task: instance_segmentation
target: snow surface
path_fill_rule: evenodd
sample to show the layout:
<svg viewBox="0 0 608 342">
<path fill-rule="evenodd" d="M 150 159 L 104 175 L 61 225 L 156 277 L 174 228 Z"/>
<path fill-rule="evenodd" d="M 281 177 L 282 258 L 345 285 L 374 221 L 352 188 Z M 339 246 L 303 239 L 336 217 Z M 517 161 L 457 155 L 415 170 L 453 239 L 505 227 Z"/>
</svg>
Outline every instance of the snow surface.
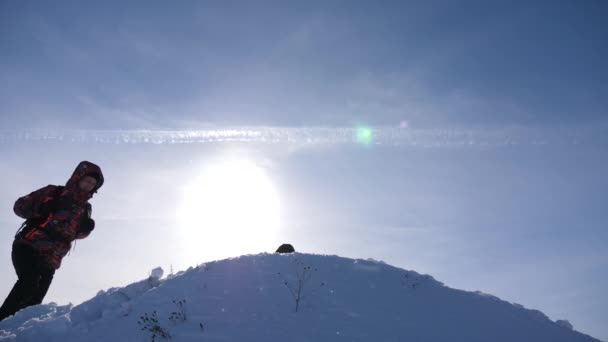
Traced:
<svg viewBox="0 0 608 342">
<path fill-rule="evenodd" d="M 480 292 L 467 292 L 447 287 L 430 276 L 404 270 L 373 260 L 356 260 L 341 257 L 293 253 L 288 255 L 270 254 L 251 255 L 206 263 L 160 280 L 163 271 L 156 268 L 149 278 L 124 287 L 101 291 L 93 298 L 77 306 L 46 304 L 28 308 L 0 322 L 0 341 L 59 341 L 63 342 L 90 341 L 241 341 L 259 342 L 278 341 L 302 342 L 351 341 L 458 341 L 511 342 L 515 341 L 554 342 L 599 341 L 591 337 L 575 331 L 567 321 L 554 322 L 542 313 Z"/>
</svg>

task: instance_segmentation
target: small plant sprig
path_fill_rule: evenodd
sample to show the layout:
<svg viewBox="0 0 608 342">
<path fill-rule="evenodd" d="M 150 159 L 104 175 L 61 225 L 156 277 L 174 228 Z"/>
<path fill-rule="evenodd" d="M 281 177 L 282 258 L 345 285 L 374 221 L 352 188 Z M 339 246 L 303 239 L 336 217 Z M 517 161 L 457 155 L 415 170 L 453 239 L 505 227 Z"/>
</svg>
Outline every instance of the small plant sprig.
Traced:
<svg viewBox="0 0 608 342">
<path fill-rule="evenodd" d="M 430 276 L 426 275 L 421 277 L 413 277 L 408 273 L 406 273 L 401 280 L 402 286 L 407 288 L 414 289 L 418 288 L 422 283 L 429 280 Z"/>
<path fill-rule="evenodd" d="M 210 271 L 209 270 L 209 265 L 206 263 L 202 263 L 204 264 L 200 264 L 195 267 L 195 269 L 200 270 L 204 272 Z"/>
<path fill-rule="evenodd" d="M 144 315 L 140 316 L 140 320 L 138 320 L 138 323 L 141 327 L 141 331 L 147 331 L 151 333 L 151 341 L 155 342 L 158 337 L 164 340 L 171 340 L 171 336 L 168 331 L 161 327 L 158 320 L 157 312 L 154 310 L 150 316 L 146 312 Z"/>
<path fill-rule="evenodd" d="M 295 258 L 297 280 L 297 284 L 292 284 L 279 272 L 276 274 L 283 277 L 283 283 L 287 288 L 294 299 L 295 303 L 295 312 L 298 312 L 301 301 L 305 298 L 313 294 L 317 291 L 305 292 L 305 286 L 312 276 L 313 272 L 317 272 L 317 268 L 313 268 L 308 265 L 306 265 L 301 261 Z M 324 287 L 325 283 L 323 282 L 319 285 Z"/>
<path fill-rule="evenodd" d="M 171 301 L 176 305 L 177 309 L 170 314 L 169 320 L 174 323 L 182 323 L 186 321 L 187 320 L 186 309 L 185 304 L 186 306 L 186 299 L 185 299 L 177 301 L 175 300 Z"/>
</svg>

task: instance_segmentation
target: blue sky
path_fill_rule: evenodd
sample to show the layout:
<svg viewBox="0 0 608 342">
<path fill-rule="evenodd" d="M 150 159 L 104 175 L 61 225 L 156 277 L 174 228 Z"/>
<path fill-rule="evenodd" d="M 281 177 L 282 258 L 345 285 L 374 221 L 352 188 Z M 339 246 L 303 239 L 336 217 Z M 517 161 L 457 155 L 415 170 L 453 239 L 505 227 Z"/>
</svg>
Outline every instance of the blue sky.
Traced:
<svg viewBox="0 0 608 342">
<path fill-rule="evenodd" d="M 100 128 L 184 127 L 196 122 L 224 124 L 351 125 L 355 115 L 371 124 L 393 124 L 404 116 L 420 125 L 446 123 L 531 123 L 595 121 L 602 119 L 608 72 L 602 63 L 607 53 L 604 17 L 606 6 L 602 1 L 564 2 L 558 6 L 548 2 L 499 4 L 480 1 L 449 5 L 444 2 L 387 2 L 382 6 L 364 2 L 324 2 L 301 4 L 277 2 L 240 3 L 210 2 L 184 2 L 179 6 L 168 6 L 160 2 L 85 4 L 67 2 L 61 6 L 32 2 L 3 2 L 1 43 L 4 51 L 1 64 L 3 83 L 12 85 L 2 92 L 3 112 L 26 111 L 47 126 L 46 113 L 52 108 L 62 120 L 56 124 Z M 3 119 L 3 125 L 18 125 L 32 122 Z"/>
<path fill-rule="evenodd" d="M 4 1 L 0 3 L 0 145 L 3 194 L 0 198 L 2 225 L 0 271 L 11 275 L 10 240 L 19 221 L 11 214 L 13 200 L 48 183 L 64 183 L 78 161 L 87 159 L 101 164 L 108 181 L 93 203 L 98 226 L 94 236 L 80 243 L 58 274 L 46 300 L 79 302 L 95 294 L 99 289 L 133 282 L 154 266 L 185 268 L 194 261 L 179 257 L 183 249 L 174 218 L 180 202 L 180 189 L 198 176 L 201 168 L 229 158 L 247 159 L 262 168 L 278 192 L 281 204 L 281 227 L 266 245 L 252 246 L 253 251 L 272 251 L 279 242 L 289 241 L 304 251 L 377 259 L 434 276 L 451 287 L 485 291 L 545 312 L 553 319 L 568 318 L 581 331 L 608 341 L 601 317 L 606 317 L 607 216 L 602 205 L 607 200 L 608 94 L 608 5 L 602 1 L 487 2 L 407 1 L 229 2 L 93 2 L 64 1 L 60 5 L 33 1 Z M 139 130 L 220 130 L 232 128 L 299 129 L 299 141 L 210 143 L 124 143 Z M 388 138 L 371 144 L 314 142 L 328 136 L 342 136 L 363 125 Z M 111 142 L 72 141 L 70 136 L 111 135 Z M 201 249 L 214 247 L 213 235 L 202 226 Z M 64 129 L 49 140 L 31 139 L 24 131 L 42 135 Z M 8 293 L 14 278 L 0 284 L 0 293 Z"/>
</svg>

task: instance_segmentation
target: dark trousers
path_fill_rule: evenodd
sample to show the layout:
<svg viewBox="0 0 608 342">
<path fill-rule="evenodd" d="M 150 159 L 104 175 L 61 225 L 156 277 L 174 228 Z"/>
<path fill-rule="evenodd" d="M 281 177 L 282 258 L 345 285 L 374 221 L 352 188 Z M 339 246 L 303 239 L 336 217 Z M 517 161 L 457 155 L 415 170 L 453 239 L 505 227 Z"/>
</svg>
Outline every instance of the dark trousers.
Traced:
<svg viewBox="0 0 608 342">
<path fill-rule="evenodd" d="M 29 306 L 41 304 L 48 290 L 53 278 L 55 270 L 43 266 L 37 252 L 29 246 L 14 242 L 12 252 L 12 261 L 18 277 L 17 281 L 0 309 L 0 320 L 12 315 L 18 311 Z"/>
</svg>

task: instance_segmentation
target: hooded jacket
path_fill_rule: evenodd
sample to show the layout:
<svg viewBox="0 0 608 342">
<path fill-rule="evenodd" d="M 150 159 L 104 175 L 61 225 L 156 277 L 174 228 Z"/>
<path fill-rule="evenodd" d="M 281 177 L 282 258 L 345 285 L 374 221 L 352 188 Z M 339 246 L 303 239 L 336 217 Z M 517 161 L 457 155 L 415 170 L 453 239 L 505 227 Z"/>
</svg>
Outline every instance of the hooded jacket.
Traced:
<svg viewBox="0 0 608 342">
<path fill-rule="evenodd" d="M 53 185 L 49 185 L 20 198 L 15 202 L 14 209 L 15 214 L 31 222 L 32 226 L 25 235 L 16 237 L 15 243 L 28 245 L 40 255 L 43 266 L 52 269 L 58 269 L 64 256 L 68 253 L 72 246 L 72 240 L 87 238 L 94 226 L 94 222 L 91 218 L 92 208 L 88 200 L 97 192 L 104 182 L 103 175 L 99 166 L 87 161 L 81 161 L 63 188 Z M 79 187 L 79 181 L 86 175 L 94 177 L 97 181 L 95 188 L 90 192 L 83 192 Z"/>
</svg>

